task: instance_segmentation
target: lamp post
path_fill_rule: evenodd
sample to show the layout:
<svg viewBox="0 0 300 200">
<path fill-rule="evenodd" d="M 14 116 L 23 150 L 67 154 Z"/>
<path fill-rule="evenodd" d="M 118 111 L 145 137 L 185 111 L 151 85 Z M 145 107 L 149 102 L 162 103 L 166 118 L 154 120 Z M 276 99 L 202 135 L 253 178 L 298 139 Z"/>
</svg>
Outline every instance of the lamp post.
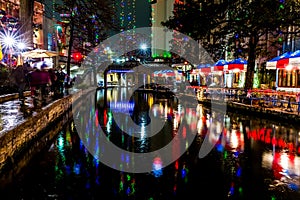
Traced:
<svg viewBox="0 0 300 200">
<path fill-rule="evenodd" d="M 14 45 L 15 47 L 16 40 L 11 36 L 10 35 L 6 35 L 3 39 L 4 44 L 6 48 L 8 51 L 8 64 L 11 69 L 12 66 L 12 52 Z"/>
</svg>

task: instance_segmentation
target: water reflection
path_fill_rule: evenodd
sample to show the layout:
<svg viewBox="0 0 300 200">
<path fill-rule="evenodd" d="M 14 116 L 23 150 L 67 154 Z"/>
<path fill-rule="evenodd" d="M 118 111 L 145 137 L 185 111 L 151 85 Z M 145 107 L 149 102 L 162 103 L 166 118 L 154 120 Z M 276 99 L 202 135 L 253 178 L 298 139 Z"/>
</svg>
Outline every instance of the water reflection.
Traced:
<svg viewBox="0 0 300 200">
<path fill-rule="evenodd" d="M 97 138 L 99 140 L 108 138 L 121 148 L 131 151 L 142 152 L 148 152 L 158 149 L 167 144 L 177 135 L 184 139 L 190 130 L 197 136 L 191 144 L 178 142 L 173 145 L 171 158 L 176 156 L 181 148 L 188 148 L 184 155 L 167 166 L 163 168 L 165 160 L 158 155 L 152 159 L 151 170 L 147 173 L 127 173 L 109 168 L 91 155 L 78 135 L 76 124 L 72 122 L 64 129 L 59 132 L 56 140 L 47 151 L 40 154 L 15 178 L 13 184 L 8 187 L 2 187 L 1 194 L 8 194 L 11 199 L 45 199 L 49 198 L 60 199 L 137 199 L 145 200 L 186 199 L 193 195 L 198 199 L 208 196 L 212 199 L 300 199 L 299 184 L 300 179 L 299 134 L 300 128 L 296 126 L 274 122 L 233 113 L 228 113 L 222 116 L 199 105 L 195 108 L 189 108 L 179 103 L 174 99 L 161 99 L 147 93 L 143 102 L 148 104 L 147 112 L 164 122 L 163 130 L 158 134 L 150 138 L 144 128 L 140 126 L 140 137 L 133 137 L 123 133 L 120 128 L 114 122 L 113 113 L 121 112 L 125 110 L 131 114 L 127 117 L 139 119 L 135 100 L 126 103 L 121 101 L 115 103 L 114 98 L 107 98 L 107 103 L 103 99 L 104 95 L 97 94 L 97 106 L 91 106 L 89 112 L 93 120 L 81 120 L 87 126 L 95 127 L 99 125 L 105 127 L 106 138 Z M 197 155 L 206 136 L 212 144 L 216 143 L 215 148 L 205 157 L 201 159 Z M 124 154 L 122 158 L 124 165 L 135 161 Z M 178 131 L 184 119 L 189 125 Z M 101 146 L 93 150 L 106 152 Z M 87 132 L 85 140 L 89 140 L 91 132 Z M 112 90 L 108 94 L 117 95 Z"/>
</svg>

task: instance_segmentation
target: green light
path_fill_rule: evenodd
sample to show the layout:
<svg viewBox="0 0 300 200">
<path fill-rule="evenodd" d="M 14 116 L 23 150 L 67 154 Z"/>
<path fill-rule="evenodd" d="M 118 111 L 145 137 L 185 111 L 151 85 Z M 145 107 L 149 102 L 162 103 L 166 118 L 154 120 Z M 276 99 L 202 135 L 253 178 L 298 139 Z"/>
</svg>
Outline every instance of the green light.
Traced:
<svg viewBox="0 0 300 200">
<path fill-rule="evenodd" d="M 284 5 L 282 3 L 279 7 L 280 9 L 284 9 Z"/>
<path fill-rule="evenodd" d="M 242 187 L 239 187 L 239 192 L 242 193 L 243 191 Z"/>
<path fill-rule="evenodd" d="M 278 40 L 280 42 L 282 42 L 283 39 L 281 38 L 283 37 L 279 37 Z"/>
<path fill-rule="evenodd" d="M 123 182 L 121 180 L 119 186 L 119 191 L 123 191 L 124 187 Z"/>
</svg>

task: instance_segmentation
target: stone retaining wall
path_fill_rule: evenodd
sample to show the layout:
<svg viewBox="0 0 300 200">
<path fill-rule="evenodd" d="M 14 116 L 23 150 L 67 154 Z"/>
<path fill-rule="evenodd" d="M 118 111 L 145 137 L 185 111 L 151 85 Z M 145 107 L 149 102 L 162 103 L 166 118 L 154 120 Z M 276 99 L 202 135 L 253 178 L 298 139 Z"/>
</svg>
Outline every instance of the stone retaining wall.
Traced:
<svg viewBox="0 0 300 200">
<path fill-rule="evenodd" d="M 5 132 L 0 132 L 0 172 L 8 165 L 14 162 L 14 158 L 30 145 L 33 140 L 37 138 L 39 133 L 53 123 L 57 119 L 69 110 L 70 110 L 73 102 L 89 90 L 84 92 L 80 91 L 73 94 L 60 99 L 53 102 L 43 108 L 33 116 L 28 118 L 23 122 L 8 130 L 5 130 Z M 55 128 L 54 126 L 49 128 Z"/>
<path fill-rule="evenodd" d="M 0 98 L 0 103 L 2 103 L 6 101 L 11 101 L 9 100 L 17 99 L 19 95 L 17 94 L 19 93 L 12 93 L 14 94 L 1 95 Z M 30 91 L 25 91 L 24 94 L 24 96 L 30 96 Z"/>
</svg>

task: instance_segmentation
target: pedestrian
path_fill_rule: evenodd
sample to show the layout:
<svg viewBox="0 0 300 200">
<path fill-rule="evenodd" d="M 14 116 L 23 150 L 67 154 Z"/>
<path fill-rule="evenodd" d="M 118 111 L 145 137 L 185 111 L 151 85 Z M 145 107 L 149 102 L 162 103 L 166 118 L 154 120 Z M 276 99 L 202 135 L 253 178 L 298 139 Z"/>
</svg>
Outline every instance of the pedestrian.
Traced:
<svg viewBox="0 0 300 200">
<path fill-rule="evenodd" d="M 300 110 L 300 93 L 299 91 L 296 95 L 296 101 L 298 105 L 298 110 L 297 108 L 298 114 L 299 116 Z"/>
<path fill-rule="evenodd" d="M 32 78 L 32 73 L 37 70 L 37 67 L 32 67 L 34 68 L 30 71 L 29 72 L 27 75 L 27 78 L 29 83 L 30 93 L 32 98 L 34 98 L 35 94 L 36 84 L 33 82 L 31 76 Z"/>
<path fill-rule="evenodd" d="M 66 74 L 63 72 L 61 68 L 58 68 L 57 73 L 56 71 L 57 80 L 58 94 L 61 98 L 63 96 L 64 90 L 64 82 Z"/>
<path fill-rule="evenodd" d="M 24 92 L 25 89 L 27 84 L 27 77 L 26 77 L 28 72 L 26 68 L 22 65 L 21 64 L 13 68 L 10 76 L 10 80 L 13 87 L 17 87 L 18 93 L 18 97 L 22 104 L 24 104 L 25 99 Z"/>
<path fill-rule="evenodd" d="M 47 66 L 46 64 L 42 64 L 41 69 L 37 69 L 31 73 L 31 77 L 30 78 L 31 80 L 30 85 L 35 88 L 34 94 L 36 94 L 36 90 L 39 89 L 41 93 L 42 101 L 43 104 L 47 103 L 46 102 L 46 98 L 48 94 L 47 93 L 47 87 L 50 86 L 51 86 L 51 80 L 49 72 L 47 70 Z"/>
<path fill-rule="evenodd" d="M 57 79 L 57 77 L 54 70 L 53 69 L 49 69 L 48 71 L 50 76 L 51 83 L 50 90 L 52 96 L 54 97 L 56 92 L 56 88 L 57 84 L 56 85 Z"/>
</svg>

